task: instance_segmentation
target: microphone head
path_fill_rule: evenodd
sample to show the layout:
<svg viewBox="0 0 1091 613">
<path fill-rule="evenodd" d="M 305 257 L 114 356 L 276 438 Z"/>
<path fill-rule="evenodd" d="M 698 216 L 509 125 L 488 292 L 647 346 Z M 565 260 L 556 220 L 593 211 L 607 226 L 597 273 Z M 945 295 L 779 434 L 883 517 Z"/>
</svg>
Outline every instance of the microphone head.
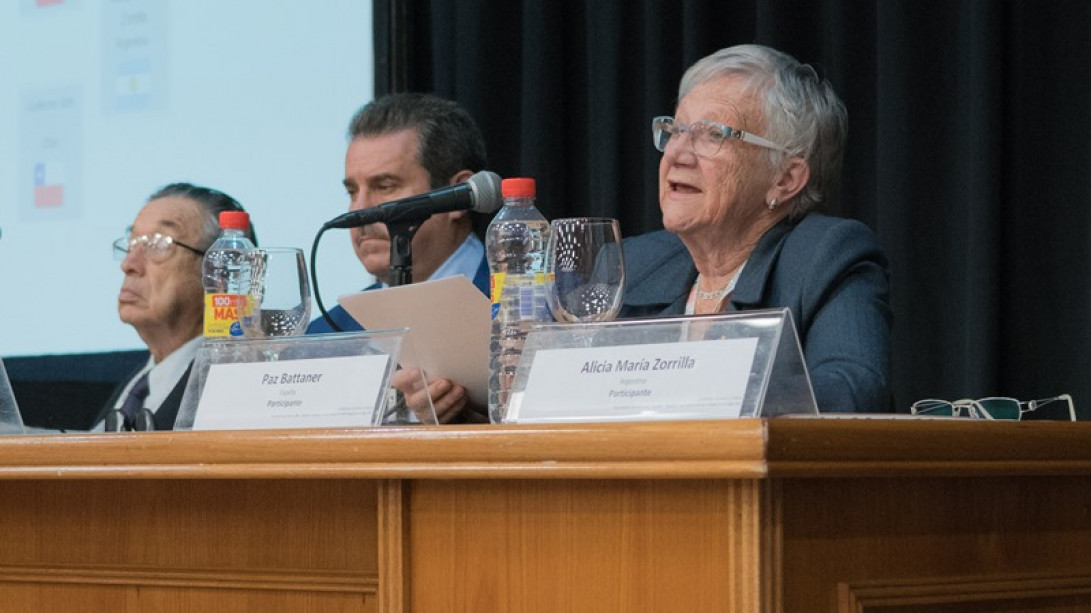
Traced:
<svg viewBox="0 0 1091 613">
<path fill-rule="evenodd" d="M 496 173 L 486 170 L 473 174 L 467 181 L 473 195 L 472 211 L 479 213 L 492 213 L 499 209 L 502 204 L 501 179 Z"/>
</svg>

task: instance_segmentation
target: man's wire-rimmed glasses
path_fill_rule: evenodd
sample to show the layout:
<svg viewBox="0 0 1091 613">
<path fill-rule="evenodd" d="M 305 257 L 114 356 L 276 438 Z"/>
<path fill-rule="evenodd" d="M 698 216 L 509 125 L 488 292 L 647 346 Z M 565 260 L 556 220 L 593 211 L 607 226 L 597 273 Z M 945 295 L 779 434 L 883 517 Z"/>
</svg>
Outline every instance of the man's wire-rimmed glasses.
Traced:
<svg viewBox="0 0 1091 613">
<path fill-rule="evenodd" d="M 171 236 L 159 233 L 153 233 L 117 239 L 113 244 L 113 253 L 116 260 L 122 261 L 129 252 L 138 249 L 142 249 L 149 260 L 160 263 L 169 258 L 173 251 L 173 246 L 179 246 L 191 252 L 201 256 L 205 255 L 205 251 L 178 241 Z"/>
<path fill-rule="evenodd" d="M 652 119 L 653 141 L 656 147 L 661 153 L 665 151 L 671 139 L 688 133 L 693 152 L 700 157 L 714 157 L 727 139 L 734 139 L 750 143 L 761 147 L 792 154 L 788 149 L 756 135 L 716 122 L 705 120 L 699 120 L 687 125 L 669 116 L 659 116 Z"/>
<path fill-rule="evenodd" d="M 1043 406 L 1058 402 L 1067 403 L 1068 420 L 1076 421 L 1076 417 L 1072 397 L 1066 393 L 1051 398 L 1023 401 L 1008 397 L 990 397 L 978 399 L 962 399 L 954 401 L 935 399 L 924 399 L 914 402 L 910 409 L 912 414 L 917 415 L 960 417 L 964 415 L 971 418 L 998 420 L 1020 420 L 1024 414 L 1034 411 Z"/>
</svg>

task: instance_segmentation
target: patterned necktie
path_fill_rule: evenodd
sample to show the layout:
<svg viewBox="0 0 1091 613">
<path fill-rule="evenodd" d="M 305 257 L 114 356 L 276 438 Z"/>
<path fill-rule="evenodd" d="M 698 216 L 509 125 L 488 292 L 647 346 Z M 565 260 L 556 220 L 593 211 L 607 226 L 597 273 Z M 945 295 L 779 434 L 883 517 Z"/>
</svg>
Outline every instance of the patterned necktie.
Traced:
<svg viewBox="0 0 1091 613">
<path fill-rule="evenodd" d="M 121 411 L 125 416 L 127 423 L 131 424 L 136 423 L 138 417 L 144 409 L 144 401 L 149 393 L 148 372 L 145 372 L 136 380 L 122 406 Z"/>
</svg>

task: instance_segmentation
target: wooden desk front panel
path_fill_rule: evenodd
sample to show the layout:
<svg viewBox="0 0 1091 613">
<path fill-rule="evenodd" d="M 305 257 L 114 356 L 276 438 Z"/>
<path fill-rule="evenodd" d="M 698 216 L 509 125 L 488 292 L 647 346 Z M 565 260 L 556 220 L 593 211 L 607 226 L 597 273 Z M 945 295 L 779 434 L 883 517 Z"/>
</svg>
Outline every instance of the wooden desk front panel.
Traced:
<svg viewBox="0 0 1091 613">
<path fill-rule="evenodd" d="M 760 514 L 761 481 L 560 480 L 556 481 L 414 481 L 408 496 L 410 610 L 419 613 L 492 612 L 519 613 L 567 611 L 595 613 L 648 611 L 691 613 L 696 611 L 755 612 L 759 606 Z"/>
<path fill-rule="evenodd" d="M 1091 479 L 1075 477 L 1006 477 L 940 478 L 787 479 L 778 484 L 781 518 L 784 613 L 844 612 L 863 613 L 1010 612 L 1039 613 L 1091 611 Z"/>
<path fill-rule="evenodd" d="M 677 611 L 800 613 L 868 613 L 981 612 L 1067 613 L 1091 610 L 1091 480 L 1077 477 L 1014 477 L 862 478 L 660 481 L 656 480 L 408 481 L 405 610 L 417 613 L 499 611 L 521 613 L 552 611 L 590 612 Z"/>
<path fill-rule="evenodd" d="M 0 481 L 0 611 L 96 612 L 139 611 L 312 611 L 365 612 L 377 611 L 377 483 L 357 480 L 60 480 L 56 481 Z"/>
</svg>

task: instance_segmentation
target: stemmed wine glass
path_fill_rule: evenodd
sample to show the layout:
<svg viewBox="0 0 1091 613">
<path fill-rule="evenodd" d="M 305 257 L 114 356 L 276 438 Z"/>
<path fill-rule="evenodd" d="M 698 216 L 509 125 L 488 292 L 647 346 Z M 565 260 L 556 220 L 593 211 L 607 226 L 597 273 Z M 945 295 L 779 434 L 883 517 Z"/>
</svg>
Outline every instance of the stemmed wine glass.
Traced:
<svg viewBox="0 0 1091 613">
<path fill-rule="evenodd" d="M 556 219 L 552 221 L 547 265 L 550 281 L 546 297 L 553 316 L 558 322 L 577 323 L 609 321 L 615 319 L 621 307 L 625 274 L 619 225 L 616 219 L 584 217 Z"/>
<path fill-rule="evenodd" d="M 248 252 L 249 279 L 246 305 L 241 309 L 239 320 L 246 336 L 260 338 L 293 336 L 301 334 L 308 324 L 310 315 L 311 293 L 303 252 L 297 248 L 258 248 Z M 264 352 L 271 361 L 277 357 L 268 350 Z"/>
</svg>

